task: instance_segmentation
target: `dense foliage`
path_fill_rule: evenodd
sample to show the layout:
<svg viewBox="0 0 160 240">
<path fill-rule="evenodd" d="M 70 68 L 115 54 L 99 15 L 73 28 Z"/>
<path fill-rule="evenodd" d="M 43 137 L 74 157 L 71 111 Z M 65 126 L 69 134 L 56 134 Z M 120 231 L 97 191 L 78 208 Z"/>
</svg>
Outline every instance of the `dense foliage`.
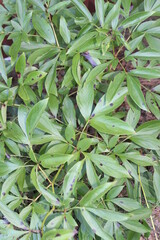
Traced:
<svg viewBox="0 0 160 240">
<path fill-rule="evenodd" d="M 155 86 L 152 90 L 141 84 L 141 79 L 148 81 L 159 78 L 160 74 L 160 18 L 160 0 L 135 1 L 127 0 L 109 1 L 95 0 L 96 10 L 94 16 L 90 13 L 81 0 L 69 0 L 65 1 L 53 0 L 4 0 L 4 6 L 0 5 L 0 41 L 1 45 L 0 62 L 0 185 L 1 192 L 0 209 L 0 239 L 35 239 L 54 240 L 71 239 L 88 240 L 95 239 L 138 240 L 142 234 L 148 238 L 150 234 L 150 228 L 146 220 L 151 214 L 153 208 L 159 204 L 160 200 L 160 142 L 158 138 L 160 130 L 160 85 Z M 143 122 L 139 118 L 146 112 L 150 112 L 155 116 L 155 120 Z M 2 45 L 3 40 L 6 36 L 14 41 L 11 46 Z M 152 227 L 155 227 L 151 216 Z"/>
</svg>

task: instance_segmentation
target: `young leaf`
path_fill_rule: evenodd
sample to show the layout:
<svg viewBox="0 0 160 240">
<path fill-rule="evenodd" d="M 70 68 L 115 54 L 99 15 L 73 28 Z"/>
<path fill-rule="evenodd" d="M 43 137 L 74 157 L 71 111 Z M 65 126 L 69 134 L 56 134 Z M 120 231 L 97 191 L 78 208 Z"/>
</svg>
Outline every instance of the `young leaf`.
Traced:
<svg viewBox="0 0 160 240">
<path fill-rule="evenodd" d="M 107 28 L 110 24 L 112 21 L 113 20 L 116 18 L 119 13 L 121 2 L 121 0 L 118 0 L 116 3 L 107 15 L 105 19 L 104 29 L 105 28 Z"/>
<path fill-rule="evenodd" d="M 15 68 L 16 72 L 21 74 L 22 77 L 25 70 L 26 64 L 26 62 L 25 53 L 22 53 L 17 62 L 16 61 L 16 65 Z"/>
</svg>

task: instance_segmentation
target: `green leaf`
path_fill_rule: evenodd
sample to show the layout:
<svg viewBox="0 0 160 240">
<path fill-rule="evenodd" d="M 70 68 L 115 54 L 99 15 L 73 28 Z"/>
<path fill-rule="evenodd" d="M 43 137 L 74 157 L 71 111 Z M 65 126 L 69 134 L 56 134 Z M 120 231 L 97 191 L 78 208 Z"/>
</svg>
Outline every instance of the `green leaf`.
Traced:
<svg viewBox="0 0 160 240">
<path fill-rule="evenodd" d="M 46 73 L 42 71 L 37 70 L 39 71 L 34 71 L 28 74 L 24 82 L 24 84 L 28 85 L 32 85 L 36 83 L 45 77 L 47 73 Z"/>
<path fill-rule="evenodd" d="M 155 68 L 154 70 L 154 68 L 150 68 L 138 67 L 138 68 L 131 71 L 130 74 L 133 74 L 131 75 L 147 79 L 156 79 L 158 78 L 160 74 L 160 70 Z"/>
<path fill-rule="evenodd" d="M 0 200 L 0 210 L 7 220 L 12 224 L 17 227 L 21 229 L 28 230 L 28 229 L 23 221 L 21 220 L 16 212 L 14 212 L 11 210 Z"/>
<path fill-rule="evenodd" d="M 25 53 L 22 53 L 20 57 L 19 56 L 17 63 L 16 61 L 16 65 L 15 68 L 16 72 L 21 74 L 22 77 L 23 75 L 25 70 L 26 64 L 26 62 Z"/>
<path fill-rule="evenodd" d="M 154 169 L 153 180 L 153 184 L 156 195 L 158 201 L 160 202 L 160 190 L 159 186 L 160 178 L 160 167 L 155 167 Z"/>
<path fill-rule="evenodd" d="M 18 18 L 19 21 L 22 27 L 23 27 L 24 23 L 25 16 L 25 12 L 26 8 L 25 10 L 26 1 L 24 0 L 16 0 L 16 10 Z"/>
<path fill-rule="evenodd" d="M 74 237 L 77 232 L 76 230 L 72 231 L 74 230 L 64 229 L 56 229 L 52 230 L 45 232 L 42 238 L 42 240 L 52 240 L 50 239 L 59 240 L 66 240 L 74 238 Z"/>
<path fill-rule="evenodd" d="M 113 211 L 111 210 L 103 209 L 93 208 L 89 208 L 87 207 L 86 209 L 97 216 L 105 220 L 110 221 L 116 222 L 128 220 L 129 219 L 129 215 L 128 217 L 127 214 L 122 213 Z"/>
<path fill-rule="evenodd" d="M 86 83 L 92 82 L 95 83 L 97 75 L 98 76 L 99 75 L 107 68 L 108 64 L 109 63 L 103 63 L 105 64 L 101 64 L 92 69 L 88 76 L 86 80 Z"/>
<path fill-rule="evenodd" d="M 29 2 L 38 7 L 43 11 L 45 11 L 45 8 L 42 2 L 40 1 L 42 0 L 29 0 Z"/>
<path fill-rule="evenodd" d="M 5 81 L 7 84 L 7 74 L 5 64 L 1 50 L 0 51 L 0 73 L 2 77 Z"/>
<path fill-rule="evenodd" d="M 50 7 L 48 8 L 48 12 L 52 14 L 53 16 L 55 13 L 55 11 L 60 10 L 61 10 L 66 7 L 66 6 L 70 4 L 70 0 L 66 1 L 68 0 L 60 2 L 59 2 L 55 4 L 54 4 Z"/>
<path fill-rule="evenodd" d="M 105 156 L 98 154 L 92 154 L 87 153 L 86 156 L 102 171 L 109 176 L 111 176 L 117 178 L 130 178 L 130 176 L 129 174 L 124 167 L 120 166 L 120 165 L 117 160 L 115 160 L 109 156 Z"/>
<path fill-rule="evenodd" d="M 141 208 L 141 204 L 135 200 L 130 198 L 114 198 L 116 199 L 111 199 L 112 202 L 117 205 L 121 208 L 128 212 L 133 211 L 137 209 Z"/>
<path fill-rule="evenodd" d="M 33 15 L 32 20 L 34 28 L 35 28 L 39 35 L 49 43 L 51 44 L 55 44 L 55 39 L 52 29 L 50 25 L 44 18 L 39 16 L 40 15 L 34 14 Z"/>
<path fill-rule="evenodd" d="M 62 37 L 66 44 L 68 44 L 70 41 L 70 32 L 68 28 L 67 23 L 64 17 L 62 16 L 61 15 L 60 22 L 60 33 Z"/>
<path fill-rule="evenodd" d="M 99 140 L 95 138 L 85 138 L 83 139 L 79 141 L 78 140 L 77 148 L 82 151 L 86 151 L 89 147 L 90 149 L 90 146 L 95 145 L 99 142 Z"/>
<path fill-rule="evenodd" d="M 146 111 L 148 111 L 145 101 L 143 93 L 141 90 L 141 88 L 139 80 L 133 77 L 129 76 L 127 76 L 127 85 L 129 93 L 133 101 L 142 109 Z"/>
<path fill-rule="evenodd" d="M 147 149 L 158 150 L 160 147 L 160 140 L 157 140 L 154 136 L 148 135 L 139 135 L 135 134 L 137 135 L 133 136 L 130 138 L 131 140 L 132 141 L 138 145 L 142 147 Z"/>
<path fill-rule="evenodd" d="M 80 55 L 79 53 L 77 54 L 73 57 L 72 64 L 72 73 L 75 80 L 78 85 L 81 85 L 81 75 L 80 60 Z"/>
<path fill-rule="evenodd" d="M 81 212 L 87 223 L 91 228 L 94 233 L 103 239 L 108 240 L 113 240 L 113 239 L 104 229 L 101 225 L 99 221 L 90 213 L 87 211 L 83 209 L 82 210 Z"/>
<path fill-rule="evenodd" d="M 62 106 L 63 113 L 65 117 L 65 118 L 69 124 L 74 125 L 72 126 L 76 127 L 76 114 L 74 106 L 72 101 L 67 95 L 64 99 L 63 104 L 63 108 Z"/>
<path fill-rule="evenodd" d="M 123 226 L 132 231 L 137 232 L 143 234 L 149 232 L 150 232 L 150 228 L 148 228 L 142 224 L 137 221 L 128 220 L 125 222 L 120 222 Z"/>
<path fill-rule="evenodd" d="M 84 163 L 83 159 L 82 161 L 78 162 L 69 170 L 65 176 L 63 186 L 64 199 L 65 199 L 69 198 L 74 190 L 75 187 L 78 179 L 81 173 L 82 168 Z"/>
<path fill-rule="evenodd" d="M 149 92 L 150 91 L 147 91 L 146 96 L 146 101 L 148 106 L 150 110 L 157 119 L 160 119 L 160 113 L 159 106 L 157 106 L 156 100 L 154 94 Z"/>
<path fill-rule="evenodd" d="M 106 116 L 102 115 L 103 116 L 97 116 L 93 117 L 90 121 L 90 125 L 98 131 L 104 133 L 115 135 L 133 135 L 135 133 L 133 128 L 127 123 L 117 118 L 113 117 Z"/>
<path fill-rule="evenodd" d="M 109 87 L 106 94 L 103 95 L 99 100 L 94 110 L 92 115 L 96 114 L 94 115 L 98 116 L 97 115 L 107 114 L 113 111 L 121 105 L 124 101 L 124 99 L 128 91 L 129 90 L 125 87 L 122 88 L 116 92 L 114 96 L 113 95 L 116 90 L 116 88 L 115 84 L 111 85 L 114 86 L 114 91 L 112 87 Z"/>
<path fill-rule="evenodd" d="M 55 79 L 56 81 L 56 71 L 57 61 L 58 57 L 56 57 L 52 63 L 52 67 L 49 72 L 46 78 L 45 83 L 45 88 L 46 90 L 48 95 L 51 94 L 57 95 L 57 89 Z"/>
<path fill-rule="evenodd" d="M 109 24 L 110 25 L 113 19 L 114 20 L 119 14 L 121 2 L 121 0 L 119 0 L 115 3 L 117 4 L 114 4 L 113 8 L 110 10 L 105 19 L 104 29 L 105 28 L 107 28 Z"/>
<path fill-rule="evenodd" d="M 80 202 L 80 206 L 91 206 L 92 203 L 97 201 L 98 200 L 103 196 L 113 187 L 117 184 L 117 181 L 113 181 L 115 182 L 107 182 L 102 184 L 98 186 L 92 190 L 91 190 L 86 194 L 85 195 L 81 200 Z"/>
<path fill-rule="evenodd" d="M 59 108 L 59 101 L 56 96 L 55 96 L 51 94 L 49 96 L 48 106 L 53 116 L 57 117 L 57 115 Z"/>
<path fill-rule="evenodd" d="M 96 0 L 95 3 L 96 13 L 97 17 L 99 20 L 101 26 L 103 27 L 104 23 L 104 11 L 105 13 L 104 6 L 104 0 Z"/>
<path fill-rule="evenodd" d="M 91 32 L 87 33 L 81 37 L 75 40 L 75 41 L 69 49 L 68 48 L 67 54 L 72 54 L 78 52 L 82 52 L 80 51 L 84 52 L 80 49 L 85 46 L 87 42 L 95 37 L 96 37 L 97 33 L 95 32 Z"/>
<path fill-rule="evenodd" d="M 9 50 L 9 55 L 11 56 L 11 60 L 12 64 L 14 64 L 17 58 L 20 48 L 21 44 L 22 36 L 20 33 L 19 35 L 15 40 L 13 44 L 11 46 Z"/>
<path fill-rule="evenodd" d="M 126 28 L 134 26 L 139 24 L 146 19 L 154 14 L 154 12 L 152 11 L 148 12 L 139 12 L 135 13 L 127 18 L 121 22 L 120 26 L 123 26 L 121 27 Z"/>
<path fill-rule="evenodd" d="M 130 55 L 131 56 L 138 59 L 145 60 L 149 60 L 147 59 L 154 60 L 160 60 L 160 52 L 154 51 L 156 50 L 148 49 L 144 49 L 146 50 L 142 50 L 137 52 Z"/>
<path fill-rule="evenodd" d="M 131 212 L 127 214 L 129 216 L 130 220 L 139 220 L 149 218 L 152 213 L 152 210 L 149 208 L 143 208 L 145 207 L 134 210 Z"/>
<path fill-rule="evenodd" d="M 142 166 L 153 166 L 154 164 L 153 160 L 147 156 L 142 155 L 138 152 L 125 152 L 127 153 L 119 154 L 117 155 L 120 156 L 122 158 L 126 158 L 126 159 L 131 161 L 136 164 Z"/>
<path fill-rule="evenodd" d="M 160 131 L 160 121 L 158 120 L 151 120 L 153 121 L 149 121 L 140 125 L 136 130 L 137 134 L 142 135 L 149 135 L 153 136 L 155 133 L 156 137 L 159 133 Z"/>
<path fill-rule="evenodd" d="M 42 166 L 46 168 L 51 168 L 58 167 L 58 166 L 67 162 L 71 160 L 73 156 L 74 155 L 66 154 L 57 154 L 53 155 L 49 154 L 43 154 L 45 155 L 41 155 L 39 159 L 39 162 L 40 160 Z"/>
<path fill-rule="evenodd" d="M 11 189 L 12 187 L 16 182 L 22 171 L 22 168 L 17 170 L 16 171 L 9 175 L 9 176 L 4 182 L 2 186 L 1 193 L 1 199 L 3 199 L 8 193 Z"/>
<path fill-rule="evenodd" d="M 36 127 L 40 119 L 40 118 L 45 110 L 46 107 L 48 102 L 48 99 L 45 99 L 38 102 L 38 103 L 33 106 L 28 115 L 26 121 L 26 131 L 29 138 L 30 136 L 31 135 L 33 131 Z"/>
<path fill-rule="evenodd" d="M 89 161 L 91 160 L 87 158 L 86 161 L 86 171 L 88 180 L 91 186 L 94 188 L 100 185 L 100 182 L 97 174 L 96 173 L 95 169 L 91 161 Z"/>
<path fill-rule="evenodd" d="M 86 82 L 83 87 L 78 89 L 78 91 L 76 99 L 78 106 L 82 115 L 85 119 L 87 121 L 90 117 L 92 109 L 93 102 L 94 98 L 94 92 L 93 83 L 88 83 Z"/>
<path fill-rule="evenodd" d="M 84 15 L 91 23 L 92 19 L 92 16 L 88 9 L 87 8 L 83 3 L 81 0 L 71 0 L 71 2 L 75 5 L 79 12 L 83 13 L 81 14 Z"/>
</svg>

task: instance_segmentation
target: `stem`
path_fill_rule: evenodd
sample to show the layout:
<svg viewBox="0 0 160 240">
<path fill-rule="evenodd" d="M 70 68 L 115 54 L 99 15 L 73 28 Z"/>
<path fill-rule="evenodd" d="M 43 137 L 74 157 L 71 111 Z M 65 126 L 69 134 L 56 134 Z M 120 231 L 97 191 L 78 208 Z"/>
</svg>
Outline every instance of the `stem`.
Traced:
<svg viewBox="0 0 160 240">
<path fill-rule="evenodd" d="M 44 176 L 48 181 L 51 185 L 52 183 L 52 182 L 48 177 L 44 171 L 40 166 L 39 164 L 38 166 L 39 170 L 41 171 Z"/>
<path fill-rule="evenodd" d="M 47 219 L 51 213 L 55 210 L 55 206 L 53 206 L 51 210 L 47 213 L 42 223 L 41 230 L 42 235 L 43 235 L 43 231 L 44 225 Z"/>
<path fill-rule="evenodd" d="M 55 192 L 54 187 L 55 182 L 59 175 L 64 165 L 61 165 L 61 166 L 55 176 L 52 182 L 52 188 L 53 194 Z"/>
<path fill-rule="evenodd" d="M 52 22 L 51 15 L 49 13 L 49 19 L 51 26 L 53 32 L 55 37 L 56 43 L 58 47 L 59 49 L 60 47 L 57 36 L 55 30 L 54 26 Z"/>
<path fill-rule="evenodd" d="M 142 184 L 140 172 L 140 168 L 138 164 L 138 172 L 140 185 L 143 193 L 147 208 L 151 209 L 150 208 L 150 207 L 148 203 L 145 191 Z M 158 240 L 158 238 L 155 227 L 152 215 L 150 215 L 150 218 L 152 226 L 154 231 L 155 237 L 156 240 Z"/>
</svg>

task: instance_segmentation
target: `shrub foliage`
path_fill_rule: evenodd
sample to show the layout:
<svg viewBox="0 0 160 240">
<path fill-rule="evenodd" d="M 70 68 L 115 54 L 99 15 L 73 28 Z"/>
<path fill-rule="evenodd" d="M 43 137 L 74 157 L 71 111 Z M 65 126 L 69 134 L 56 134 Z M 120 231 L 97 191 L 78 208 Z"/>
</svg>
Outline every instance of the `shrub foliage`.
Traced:
<svg viewBox="0 0 160 240">
<path fill-rule="evenodd" d="M 160 130 L 160 84 L 149 90 L 144 83 L 153 79 L 158 79 L 160 75 L 160 22 L 159 18 L 160 6 L 159 0 L 132 1 L 128 0 L 109 1 L 99 0 L 95 1 L 96 12 L 92 16 L 81 0 L 69 0 L 65 1 L 53 0 L 4 0 L 4 6 L 0 5 L 0 41 L 1 45 L 0 60 L 0 176 L 1 195 L 0 206 L 0 239 L 56 239 L 77 239 L 81 240 L 102 239 L 108 240 L 139 239 L 141 235 L 150 236 L 150 228 L 146 220 L 151 215 L 152 209 L 160 202 L 160 168 L 159 164 L 160 150 L 160 142 L 158 138 Z M 144 123 L 140 117 L 151 112 L 155 119 Z M 14 41 L 10 47 L 1 43 L 5 37 Z M 8 57 L 4 58 L 4 52 Z"/>
</svg>

